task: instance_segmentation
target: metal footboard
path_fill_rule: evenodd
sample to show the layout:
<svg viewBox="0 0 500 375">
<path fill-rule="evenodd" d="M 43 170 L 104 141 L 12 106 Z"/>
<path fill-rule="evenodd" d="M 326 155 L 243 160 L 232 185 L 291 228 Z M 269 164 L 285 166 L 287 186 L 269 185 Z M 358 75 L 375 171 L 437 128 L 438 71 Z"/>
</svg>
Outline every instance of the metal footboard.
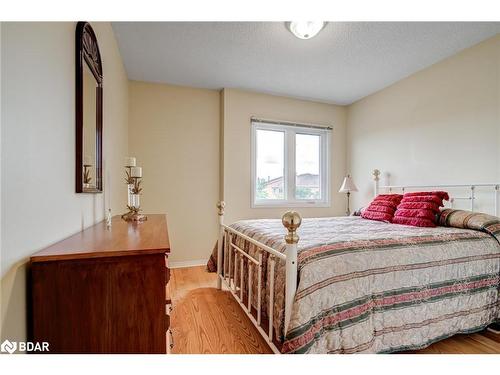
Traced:
<svg viewBox="0 0 500 375">
<path fill-rule="evenodd" d="M 285 322 L 284 329 L 286 334 L 290 320 L 292 306 L 297 286 L 297 245 L 299 238 L 296 232 L 301 223 L 301 216 L 296 211 L 287 211 L 282 218 L 282 223 L 288 232 L 285 237 L 286 249 L 284 253 L 270 247 L 228 226 L 223 223 L 225 203 L 220 201 L 217 206 L 219 215 L 219 230 L 217 268 L 217 288 L 221 289 L 224 284 L 275 353 L 280 353 L 273 340 L 273 327 L 275 292 L 274 278 L 277 260 L 285 261 Z M 264 257 L 264 253 L 268 253 L 269 281 L 268 324 L 266 331 L 262 326 L 262 283 L 263 277 L 262 272 Z M 232 239 L 236 236 L 253 244 L 257 250 L 255 256 L 250 255 L 238 246 Z M 257 274 L 257 294 L 256 317 L 252 312 L 252 281 L 255 270 Z M 244 281 L 245 264 L 247 269 L 247 279 L 246 286 Z M 247 302 L 245 305 L 244 296 L 246 289 Z"/>
</svg>

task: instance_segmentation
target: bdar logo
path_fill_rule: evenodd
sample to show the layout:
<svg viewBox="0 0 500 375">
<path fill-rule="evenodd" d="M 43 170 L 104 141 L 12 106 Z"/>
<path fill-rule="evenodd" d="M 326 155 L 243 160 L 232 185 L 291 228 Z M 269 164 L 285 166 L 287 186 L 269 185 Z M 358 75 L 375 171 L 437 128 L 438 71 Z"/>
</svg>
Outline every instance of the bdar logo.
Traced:
<svg viewBox="0 0 500 375">
<path fill-rule="evenodd" d="M 17 348 L 17 343 L 15 342 L 10 342 L 9 340 L 5 340 L 1 345 L 0 348 L 1 352 L 7 352 L 11 354 L 15 352 Z"/>
</svg>

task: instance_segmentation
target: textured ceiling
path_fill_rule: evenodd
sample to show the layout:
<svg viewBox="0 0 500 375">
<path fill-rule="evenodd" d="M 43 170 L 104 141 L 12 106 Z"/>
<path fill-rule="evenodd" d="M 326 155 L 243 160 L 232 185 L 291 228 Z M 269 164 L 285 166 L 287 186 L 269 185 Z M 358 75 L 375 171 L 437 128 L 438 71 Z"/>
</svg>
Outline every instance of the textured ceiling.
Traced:
<svg viewBox="0 0 500 375">
<path fill-rule="evenodd" d="M 484 23 L 422 23 L 399 22 L 381 23 L 367 23 L 363 22 L 345 23 L 330 22 L 317 36 L 309 40 L 301 40 L 293 36 L 282 22 L 118 22 L 113 25 L 129 79 L 215 89 L 226 88 L 237 88 L 339 104 L 350 104 L 399 80 L 500 32 L 500 22 Z"/>
</svg>

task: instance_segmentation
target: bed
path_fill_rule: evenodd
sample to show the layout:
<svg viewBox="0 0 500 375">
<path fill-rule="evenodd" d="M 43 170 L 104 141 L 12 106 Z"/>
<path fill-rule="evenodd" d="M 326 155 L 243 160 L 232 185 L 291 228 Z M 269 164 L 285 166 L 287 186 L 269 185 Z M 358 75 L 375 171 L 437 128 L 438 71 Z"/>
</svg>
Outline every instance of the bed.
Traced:
<svg viewBox="0 0 500 375">
<path fill-rule="evenodd" d="M 240 221 L 228 226 L 223 223 L 224 204 L 219 204 L 221 229 L 215 261 L 217 267 L 219 288 L 225 284 L 275 353 L 384 353 L 423 348 L 434 342 L 458 333 L 468 333 L 481 330 L 500 319 L 500 220 L 491 216 L 450 209 L 443 211 L 440 218 L 442 226 L 434 228 L 420 228 L 368 220 L 356 216 L 344 217 L 301 219 L 296 212 L 287 212 L 282 220 L 268 219 Z M 284 238 L 284 225 L 288 232 Z"/>
</svg>

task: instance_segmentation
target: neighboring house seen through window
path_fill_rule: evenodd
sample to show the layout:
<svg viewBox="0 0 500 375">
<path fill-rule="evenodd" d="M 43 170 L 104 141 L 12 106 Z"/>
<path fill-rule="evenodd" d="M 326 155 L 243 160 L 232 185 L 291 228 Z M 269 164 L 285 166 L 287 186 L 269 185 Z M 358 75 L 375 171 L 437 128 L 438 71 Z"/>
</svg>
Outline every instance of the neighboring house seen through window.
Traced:
<svg viewBox="0 0 500 375">
<path fill-rule="evenodd" d="M 264 122 L 260 120 L 252 122 L 252 207 L 287 206 L 329 206 L 329 158 L 330 132 L 328 128 L 291 125 L 279 123 Z"/>
</svg>

